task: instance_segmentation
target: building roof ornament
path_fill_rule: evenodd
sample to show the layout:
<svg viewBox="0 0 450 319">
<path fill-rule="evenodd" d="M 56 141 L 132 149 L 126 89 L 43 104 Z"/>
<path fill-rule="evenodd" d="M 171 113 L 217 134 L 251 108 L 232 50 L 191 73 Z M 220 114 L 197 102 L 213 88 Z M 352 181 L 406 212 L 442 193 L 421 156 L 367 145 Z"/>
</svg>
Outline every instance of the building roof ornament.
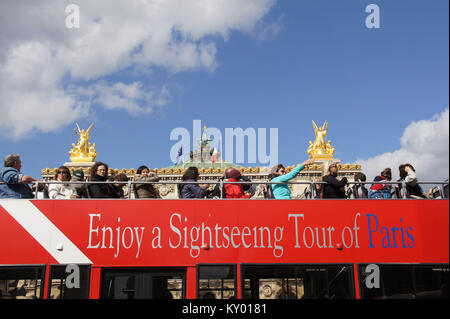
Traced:
<svg viewBox="0 0 450 319">
<path fill-rule="evenodd" d="M 91 145 L 89 141 L 90 134 L 94 124 L 93 122 L 87 130 L 81 129 L 76 122 L 76 124 L 78 131 L 75 128 L 74 131 L 79 137 L 77 145 L 72 144 L 73 148 L 69 151 L 71 162 L 76 163 L 90 163 L 94 162 L 97 156 L 97 152 L 95 149 L 96 144 L 94 143 Z"/>
<path fill-rule="evenodd" d="M 326 142 L 326 137 L 328 129 L 328 124 L 326 120 L 324 125 L 319 128 L 313 120 L 312 122 L 316 138 L 314 142 L 309 141 L 310 147 L 306 150 L 310 157 L 319 160 L 329 160 L 333 159 L 335 148 L 331 146 L 331 141 Z"/>
</svg>

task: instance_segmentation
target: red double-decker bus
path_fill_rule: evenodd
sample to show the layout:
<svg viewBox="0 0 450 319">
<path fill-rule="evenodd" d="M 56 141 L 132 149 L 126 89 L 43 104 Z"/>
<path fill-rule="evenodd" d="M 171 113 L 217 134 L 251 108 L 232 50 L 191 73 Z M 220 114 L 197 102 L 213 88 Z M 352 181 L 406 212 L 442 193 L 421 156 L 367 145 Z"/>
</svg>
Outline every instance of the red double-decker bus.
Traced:
<svg viewBox="0 0 450 319">
<path fill-rule="evenodd" d="M 449 200 L 392 200 L 100 200 L 0 200 L 0 298 L 90 298 L 139 299 L 293 299 L 326 298 L 352 299 L 363 298 L 447 298 L 449 271 Z"/>
</svg>

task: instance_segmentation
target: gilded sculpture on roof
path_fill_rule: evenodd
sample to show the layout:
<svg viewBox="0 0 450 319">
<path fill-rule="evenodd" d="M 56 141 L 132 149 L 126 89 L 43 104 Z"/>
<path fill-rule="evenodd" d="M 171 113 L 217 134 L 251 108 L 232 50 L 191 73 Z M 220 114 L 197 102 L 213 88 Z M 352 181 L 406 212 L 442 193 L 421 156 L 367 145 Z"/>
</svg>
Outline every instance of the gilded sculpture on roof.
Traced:
<svg viewBox="0 0 450 319">
<path fill-rule="evenodd" d="M 91 145 L 89 141 L 90 134 L 94 124 L 93 122 L 87 130 L 81 129 L 76 122 L 77 129 L 74 129 L 74 132 L 79 136 L 78 145 L 72 144 L 73 148 L 69 151 L 71 162 L 94 162 L 97 155 L 97 151 L 95 149 L 96 144 L 94 143 Z"/>
<path fill-rule="evenodd" d="M 328 124 L 325 120 L 324 126 L 318 127 L 314 121 L 312 121 L 316 138 L 314 142 L 310 141 L 309 142 L 310 145 L 307 151 L 311 158 L 322 160 L 328 160 L 333 158 L 334 154 L 335 148 L 331 146 L 331 141 L 326 142 L 326 137 L 328 129 Z"/>
</svg>

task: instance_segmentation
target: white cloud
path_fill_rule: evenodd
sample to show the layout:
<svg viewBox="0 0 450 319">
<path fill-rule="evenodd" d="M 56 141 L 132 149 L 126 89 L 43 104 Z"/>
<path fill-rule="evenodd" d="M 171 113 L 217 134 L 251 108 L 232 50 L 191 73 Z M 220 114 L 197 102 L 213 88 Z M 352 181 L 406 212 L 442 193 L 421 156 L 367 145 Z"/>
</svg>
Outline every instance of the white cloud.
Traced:
<svg viewBox="0 0 450 319">
<path fill-rule="evenodd" d="M 409 163 L 413 165 L 420 181 L 443 181 L 449 177 L 449 109 L 446 110 L 429 120 L 422 120 L 417 122 L 413 122 L 405 129 L 401 138 L 401 149 L 391 152 L 378 155 L 368 159 L 358 159 L 356 162 L 362 165 L 362 170 L 367 176 L 369 182 L 385 168 L 390 167 L 393 173 L 393 180 L 398 180 L 398 166 L 402 164 Z"/>
<path fill-rule="evenodd" d="M 81 14 L 80 29 L 68 29 L 65 25 L 66 13 L 64 8 L 73 1 L 55 1 L 51 0 L 29 1 L 1 0 L 0 5 L 0 82 L 0 129 L 18 139 L 36 129 L 45 132 L 55 130 L 89 113 L 92 103 L 96 102 L 109 109 L 123 109 L 133 114 L 150 113 L 154 107 L 164 106 L 170 99 L 170 91 L 162 83 L 157 90 L 147 88 L 137 79 L 128 83 L 106 83 L 105 77 L 128 68 L 139 69 L 144 73 L 151 74 L 151 69 L 156 66 L 165 68 L 171 72 L 202 70 L 212 72 L 217 68 L 217 39 L 228 39 L 233 31 L 250 33 L 259 28 L 263 19 L 277 0 L 142 0 L 77 0 Z"/>
<path fill-rule="evenodd" d="M 85 88 L 80 88 L 76 87 L 72 88 L 73 93 L 86 99 L 83 103 L 93 104 L 95 103 L 100 105 L 109 110 L 124 110 L 133 115 L 148 114 L 152 112 L 155 107 L 161 107 L 167 104 L 171 99 L 170 94 L 164 84 L 159 91 L 151 90 L 145 90 L 142 83 L 138 81 L 130 84 L 119 82 L 112 84 L 107 83 L 106 81 L 101 80 Z"/>
<path fill-rule="evenodd" d="M 284 15 L 280 15 L 276 20 L 269 22 L 262 20 L 259 22 L 256 28 L 257 30 L 255 34 L 255 37 L 261 42 L 269 40 L 271 40 L 277 36 L 281 31 L 283 28 L 283 21 L 285 17 Z"/>
</svg>

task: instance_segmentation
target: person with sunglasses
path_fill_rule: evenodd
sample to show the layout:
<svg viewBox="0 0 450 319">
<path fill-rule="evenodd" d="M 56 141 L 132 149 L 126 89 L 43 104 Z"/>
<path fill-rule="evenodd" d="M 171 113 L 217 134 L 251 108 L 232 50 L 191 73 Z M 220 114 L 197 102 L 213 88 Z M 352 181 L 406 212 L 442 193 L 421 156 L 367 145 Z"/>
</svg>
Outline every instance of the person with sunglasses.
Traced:
<svg viewBox="0 0 450 319">
<path fill-rule="evenodd" d="M 74 185 L 67 183 L 68 184 L 59 183 L 57 184 L 50 184 L 48 188 L 48 194 L 50 199 L 73 199 L 80 198 Z M 69 182 L 71 179 L 71 174 L 69 169 L 65 166 L 60 166 L 57 171 L 55 176 L 55 180 L 59 182 Z"/>
<path fill-rule="evenodd" d="M 294 178 L 306 167 L 314 163 L 314 159 L 309 159 L 300 164 L 291 171 L 292 172 L 287 173 L 284 166 L 281 164 L 275 165 L 277 166 L 272 167 L 270 177 L 271 182 L 285 183 Z M 274 199 L 291 199 L 291 193 L 288 184 L 271 184 L 271 188 Z"/>
<path fill-rule="evenodd" d="M 340 198 L 346 198 L 345 187 L 347 185 L 348 181 L 346 177 L 343 177 L 341 180 L 337 179 L 338 173 L 338 168 L 337 163 L 331 163 L 328 168 L 328 172 L 329 174 L 323 177 L 321 180 L 327 184 L 323 184 L 323 198 L 331 198 L 335 199 Z"/>
</svg>

